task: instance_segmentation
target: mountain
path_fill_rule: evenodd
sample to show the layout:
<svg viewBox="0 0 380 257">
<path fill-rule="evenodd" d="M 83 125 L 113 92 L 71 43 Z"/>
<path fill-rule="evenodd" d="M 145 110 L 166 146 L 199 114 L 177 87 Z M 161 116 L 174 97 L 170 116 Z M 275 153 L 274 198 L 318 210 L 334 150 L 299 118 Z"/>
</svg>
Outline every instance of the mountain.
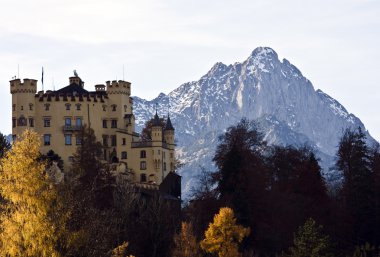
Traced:
<svg viewBox="0 0 380 257">
<path fill-rule="evenodd" d="M 228 65 L 218 62 L 203 76 L 197 81 L 185 83 L 166 95 L 162 93 L 156 98 L 149 101 L 134 96 L 134 111 L 137 122 L 137 130 L 142 130 L 143 122 L 153 117 L 156 102 L 165 107 L 170 104 L 170 116 L 176 130 L 176 137 L 178 141 L 177 152 L 178 158 L 186 165 L 180 172 L 183 178 L 183 192 L 186 197 L 202 165 L 207 169 L 214 169 L 211 161 L 218 143 L 218 136 L 224 132 L 226 128 L 237 123 L 243 117 L 253 120 L 258 120 L 269 144 L 302 146 L 306 144 L 312 147 L 321 159 L 320 163 L 324 170 L 325 177 L 329 180 L 338 180 L 340 176 L 336 171 L 329 169 L 333 164 L 338 143 L 343 131 L 349 127 L 360 127 L 365 131 L 363 123 L 356 117 L 348 112 L 339 102 L 320 90 L 315 90 L 311 82 L 293 65 L 286 59 L 280 61 L 277 54 L 273 49 L 266 47 L 260 47 L 255 49 L 244 62 Z M 366 131 L 369 143 L 376 142 Z M 160 115 L 167 115 L 163 109 Z"/>
</svg>

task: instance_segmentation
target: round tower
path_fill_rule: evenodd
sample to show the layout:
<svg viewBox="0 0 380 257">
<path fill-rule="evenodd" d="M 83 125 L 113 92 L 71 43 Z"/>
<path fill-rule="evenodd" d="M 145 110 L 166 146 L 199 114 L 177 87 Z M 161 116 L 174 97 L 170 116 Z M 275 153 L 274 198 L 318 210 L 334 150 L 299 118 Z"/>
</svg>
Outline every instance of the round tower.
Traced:
<svg viewBox="0 0 380 257">
<path fill-rule="evenodd" d="M 171 122 L 170 118 L 169 114 L 166 123 L 166 125 L 164 131 L 164 139 L 166 143 L 167 143 L 170 150 L 174 150 L 174 130 L 175 130 Z"/>
<path fill-rule="evenodd" d="M 10 91 L 12 95 L 12 134 L 14 138 L 19 135 L 27 128 L 34 128 L 35 124 L 35 108 L 36 110 L 35 101 L 35 96 L 37 89 L 37 80 L 25 78 L 22 83 L 20 79 L 15 79 L 10 81 Z"/>
<path fill-rule="evenodd" d="M 152 129 L 152 140 L 153 146 L 162 146 L 162 141 L 163 137 L 162 132 L 162 128 L 160 120 L 156 110 L 156 113 L 153 120 Z"/>
</svg>

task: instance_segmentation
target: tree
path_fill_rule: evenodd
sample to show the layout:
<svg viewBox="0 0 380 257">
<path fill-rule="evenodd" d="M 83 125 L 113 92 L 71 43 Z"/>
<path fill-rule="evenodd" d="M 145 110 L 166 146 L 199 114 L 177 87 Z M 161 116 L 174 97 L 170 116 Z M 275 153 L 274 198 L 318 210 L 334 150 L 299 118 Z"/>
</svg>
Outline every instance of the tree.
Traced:
<svg viewBox="0 0 380 257">
<path fill-rule="evenodd" d="M 45 170 L 45 163 L 38 161 L 40 144 L 40 136 L 32 131 L 26 130 L 20 137 L 10 150 L 1 161 L 0 184 L 1 195 L 6 199 L 6 212 L 2 214 L 0 223 L 1 227 L 0 240 L 0 252 L 7 256 L 59 256 L 58 248 L 65 243 L 59 240 L 64 233 L 64 226 L 62 218 L 64 214 L 60 212 L 61 203 L 57 193 L 57 189 L 49 180 Z"/>
<path fill-rule="evenodd" d="M 333 255 L 329 251 L 330 246 L 329 237 L 322 233 L 322 226 L 317 226 L 315 221 L 313 219 L 309 218 L 302 227 L 299 228 L 295 236 L 294 241 L 294 246 L 290 248 L 290 257 L 329 257 Z"/>
<path fill-rule="evenodd" d="M 175 246 L 172 253 L 172 257 L 200 257 L 200 251 L 199 246 L 193 232 L 192 223 L 182 222 L 181 229 L 181 231 L 177 234 L 175 234 L 174 239 L 174 244 Z"/>
<path fill-rule="evenodd" d="M 63 171 L 64 167 L 64 164 L 62 158 L 52 150 L 50 150 L 45 154 L 41 155 L 41 160 L 46 161 L 48 167 L 52 166 L 53 162 L 56 162 L 60 170 Z"/>
<path fill-rule="evenodd" d="M 0 159 L 4 157 L 6 152 L 11 148 L 11 144 L 7 141 L 6 137 L 1 132 L 0 135 Z"/>
<path fill-rule="evenodd" d="M 360 128 L 356 130 L 347 129 L 344 133 L 340 141 L 337 156 L 337 161 L 336 165 L 338 169 L 343 172 L 344 179 L 342 188 L 340 195 L 343 204 L 351 221 L 348 225 L 352 226 L 352 240 L 354 241 L 354 245 L 360 245 L 366 243 L 366 242 L 373 243 L 373 238 L 374 230 L 373 226 L 374 222 L 374 195 L 373 191 L 374 187 L 374 183 L 370 163 L 369 149 L 367 146 L 365 141 L 366 137 Z"/>
<path fill-rule="evenodd" d="M 217 184 L 216 190 L 220 195 L 221 201 L 226 205 L 232 206 L 240 223 L 253 227 L 257 225 L 255 223 L 258 219 L 258 213 L 253 210 L 258 209 L 262 209 L 263 199 L 263 195 L 267 186 L 267 174 L 265 169 L 263 152 L 267 146 L 260 131 L 257 124 L 243 119 L 235 126 L 229 127 L 225 133 L 219 137 L 220 144 L 217 147 L 215 155 L 213 159 L 218 169 L 214 176 L 214 180 Z"/>
<path fill-rule="evenodd" d="M 250 229 L 236 224 L 236 219 L 233 210 L 230 208 L 225 207 L 220 209 L 219 213 L 215 215 L 213 223 L 210 223 L 209 227 L 205 233 L 205 239 L 201 243 L 201 248 L 210 253 L 217 253 L 219 257 L 231 257 L 240 256 L 238 249 L 239 245 L 245 237 L 249 235 Z"/>
<path fill-rule="evenodd" d="M 144 141 L 148 141 L 152 140 L 152 128 L 154 121 L 154 119 L 151 119 L 145 123 L 145 127 L 142 129 L 141 134 L 141 139 Z M 165 128 L 166 124 L 166 120 L 165 122 L 164 118 L 159 118 L 161 128 Z"/>
</svg>

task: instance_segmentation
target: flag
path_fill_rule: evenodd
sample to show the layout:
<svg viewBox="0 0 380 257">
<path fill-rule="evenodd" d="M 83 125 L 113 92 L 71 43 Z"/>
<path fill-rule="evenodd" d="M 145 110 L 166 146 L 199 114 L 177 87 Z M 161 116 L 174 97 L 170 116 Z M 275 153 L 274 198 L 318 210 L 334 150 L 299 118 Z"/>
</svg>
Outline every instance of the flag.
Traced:
<svg viewBox="0 0 380 257">
<path fill-rule="evenodd" d="M 44 77 L 44 70 L 42 66 L 42 75 L 41 82 L 43 87 L 43 85 L 44 81 L 43 83 Z"/>
</svg>

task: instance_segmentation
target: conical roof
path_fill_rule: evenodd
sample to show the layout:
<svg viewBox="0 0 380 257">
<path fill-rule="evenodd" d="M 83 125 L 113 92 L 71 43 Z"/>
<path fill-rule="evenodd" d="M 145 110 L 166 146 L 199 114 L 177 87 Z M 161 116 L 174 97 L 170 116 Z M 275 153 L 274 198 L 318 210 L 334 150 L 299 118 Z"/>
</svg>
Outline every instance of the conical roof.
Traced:
<svg viewBox="0 0 380 257">
<path fill-rule="evenodd" d="M 154 117 L 152 126 L 161 126 L 161 124 L 160 119 L 157 113 L 157 110 L 156 113 Z"/>
<path fill-rule="evenodd" d="M 168 114 L 168 118 L 167 118 L 165 130 L 175 130 L 171 122 L 170 117 Z"/>
</svg>

